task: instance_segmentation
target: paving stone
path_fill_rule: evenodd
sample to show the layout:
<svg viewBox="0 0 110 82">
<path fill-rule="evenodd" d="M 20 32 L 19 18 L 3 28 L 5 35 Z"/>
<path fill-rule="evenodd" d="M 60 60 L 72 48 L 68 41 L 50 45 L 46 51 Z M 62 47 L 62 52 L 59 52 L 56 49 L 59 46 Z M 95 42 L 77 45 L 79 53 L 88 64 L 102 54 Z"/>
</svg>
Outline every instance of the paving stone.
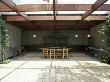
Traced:
<svg viewBox="0 0 110 82">
<path fill-rule="evenodd" d="M 0 64 L 0 82 L 110 82 L 110 65 L 105 64 L 100 62 L 93 58 L 89 57 L 83 53 L 71 53 L 71 57 L 68 59 L 48 59 L 44 59 L 40 56 L 43 54 L 39 53 L 26 53 L 25 56 L 20 56 L 16 57 L 13 61 L 8 64 Z"/>
</svg>

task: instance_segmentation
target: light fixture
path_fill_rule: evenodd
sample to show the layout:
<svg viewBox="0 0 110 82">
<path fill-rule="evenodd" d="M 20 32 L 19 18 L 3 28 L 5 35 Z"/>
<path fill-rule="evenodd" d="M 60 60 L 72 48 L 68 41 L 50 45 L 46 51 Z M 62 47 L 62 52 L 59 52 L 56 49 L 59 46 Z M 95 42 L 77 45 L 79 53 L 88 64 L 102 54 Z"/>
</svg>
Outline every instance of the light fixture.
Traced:
<svg viewBox="0 0 110 82">
<path fill-rule="evenodd" d="M 78 36 L 76 33 L 75 37 L 77 38 Z"/>
<path fill-rule="evenodd" d="M 33 37 L 35 38 L 36 36 L 34 33 Z"/>
<path fill-rule="evenodd" d="M 105 40 L 102 40 L 103 43 Z"/>
<path fill-rule="evenodd" d="M 89 33 L 87 36 L 88 38 L 92 36 L 90 35 Z"/>
</svg>

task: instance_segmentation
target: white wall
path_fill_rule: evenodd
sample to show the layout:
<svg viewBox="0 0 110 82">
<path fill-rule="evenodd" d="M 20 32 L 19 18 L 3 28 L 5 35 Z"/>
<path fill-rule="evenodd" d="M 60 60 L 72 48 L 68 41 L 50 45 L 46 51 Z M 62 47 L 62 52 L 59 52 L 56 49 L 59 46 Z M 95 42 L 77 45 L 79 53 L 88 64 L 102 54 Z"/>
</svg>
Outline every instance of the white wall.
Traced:
<svg viewBox="0 0 110 82">
<path fill-rule="evenodd" d="M 71 45 L 87 45 L 88 44 L 88 40 L 87 35 L 89 34 L 89 30 L 62 30 L 58 31 L 58 33 L 64 35 L 64 36 L 68 36 L 68 43 Z M 46 30 L 36 31 L 38 30 L 34 31 L 30 30 L 32 31 L 22 31 L 22 45 L 36 45 L 43 44 L 43 37 L 49 35 L 50 33 L 51 35 L 53 31 L 51 30 Z M 78 34 L 78 38 L 75 38 L 75 34 Z M 33 38 L 33 35 L 36 34 L 36 38 Z"/>
</svg>

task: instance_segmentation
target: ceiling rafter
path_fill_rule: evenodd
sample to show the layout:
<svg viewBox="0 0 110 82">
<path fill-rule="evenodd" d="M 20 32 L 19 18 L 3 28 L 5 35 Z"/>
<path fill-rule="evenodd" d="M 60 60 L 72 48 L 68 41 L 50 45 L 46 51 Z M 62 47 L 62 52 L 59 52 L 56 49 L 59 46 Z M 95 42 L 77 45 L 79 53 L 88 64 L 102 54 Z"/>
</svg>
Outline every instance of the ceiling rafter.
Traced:
<svg viewBox="0 0 110 82">
<path fill-rule="evenodd" d="M 42 23 L 40 24 L 42 25 L 35 23 L 39 21 L 43 22 L 41 21 L 50 21 L 48 22 L 52 21 L 52 24 L 46 25 L 51 27 L 57 29 L 61 26 L 62 26 L 61 28 L 65 27 L 69 28 L 75 28 L 83 26 L 89 27 L 89 25 L 87 25 L 83 24 L 81 20 L 87 20 L 100 21 L 104 22 L 106 20 L 106 16 L 104 14 L 103 16 L 99 15 L 95 16 L 96 15 L 89 15 L 93 12 L 97 10 L 98 11 L 109 11 L 110 9 L 110 4 L 104 4 L 104 3 L 109 0 L 97 0 L 93 5 L 91 4 L 57 4 L 56 0 L 53 0 L 53 4 L 32 4 L 16 5 L 16 4 L 11 1 L 13 0 L 0 0 L 1 3 L 2 1 L 2 4 L 0 4 L 0 12 L 15 12 L 19 15 L 14 15 L 10 16 L 8 15 L 4 15 L 4 18 L 5 16 L 7 22 L 13 22 L 13 26 L 14 24 L 16 25 L 18 25 L 14 23 L 17 22 L 26 22 L 25 26 L 24 24 L 17 24 L 22 26 L 24 25 L 23 29 L 24 28 L 29 27 L 34 29 L 38 26 L 37 30 L 38 29 L 41 28 L 39 27 L 45 28 L 45 23 L 43 26 Z M 82 16 L 78 15 L 67 15 L 69 16 L 65 15 L 56 15 L 57 13 L 57 11 L 85 11 L 87 12 L 83 15 Z M 36 11 L 53 11 L 53 15 L 28 15 L 24 12 L 34 12 Z M 72 22 L 73 25 L 69 25 L 69 27 L 68 26 L 67 24 L 63 25 L 64 24 L 57 23 L 57 21 L 66 21 L 64 20 L 69 21 L 75 21 L 74 25 Z M 90 25 L 93 26 L 93 24 Z M 89 24 L 88 22 L 87 24 Z"/>
<path fill-rule="evenodd" d="M 53 21 L 53 19 L 54 21 L 53 16 L 27 16 L 29 17 L 29 21 L 41 21 L 43 20 L 48 21 L 46 20 L 50 21 Z M 81 16 L 56 16 L 57 21 L 62 20 L 68 20 L 66 21 L 70 20 L 72 21 L 75 20 L 81 20 Z M 6 21 L 25 21 L 25 19 L 21 18 L 23 17 L 17 16 L 5 16 Z M 89 16 L 84 20 L 106 20 L 106 16 Z"/>
<path fill-rule="evenodd" d="M 54 21 L 36 21 L 36 23 L 35 21 L 36 25 L 40 26 L 44 26 L 45 24 L 45 26 L 54 25 L 53 22 Z M 57 24 L 55 25 L 64 25 L 68 26 L 66 25 L 70 26 L 75 24 L 75 21 L 70 21 L 66 22 L 62 21 L 57 21 Z M 87 22 L 89 21 L 85 21 L 80 24 L 78 25 L 96 25 L 96 22 L 99 24 L 99 23 L 103 23 L 104 21 L 91 21 Z M 8 22 L 10 21 L 7 22 L 10 23 L 17 25 L 30 26 L 30 24 L 25 21 L 19 21 L 15 22 L 14 20 L 14 22 L 12 21 Z"/>
<path fill-rule="evenodd" d="M 13 3 L 12 0 L 0 0 L 0 2 L 1 2 L 11 9 L 11 10 L 15 12 L 22 17 L 27 20 L 28 20 L 28 16 L 23 12 L 18 12 L 17 7 L 16 9 L 16 4 Z"/>
<path fill-rule="evenodd" d="M 91 6 L 92 10 L 88 11 L 87 11 L 82 15 L 81 19 L 83 20 L 91 14 L 101 6 L 106 2 L 109 0 L 98 0 Z"/>
<path fill-rule="evenodd" d="M 56 32 L 56 0 L 53 0 L 53 9 L 54 21 L 54 28 Z"/>
<path fill-rule="evenodd" d="M 33 26 L 36 26 L 30 21 L 29 21 L 27 13 L 26 15 L 25 12 L 18 12 L 17 7 L 16 9 L 16 4 L 11 1 L 13 0 L 0 0 L 0 2 L 1 2 L 8 7 L 13 11 L 15 12 L 21 17 L 27 21 Z"/>
<path fill-rule="evenodd" d="M 53 11 L 52 4 L 26 4 L 22 5 L 16 5 L 17 11 L 20 12 L 28 12 L 43 11 Z M 56 4 L 56 10 L 59 11 L 88 11 L 93 9 L 91 8 L 92 4 Z M 5 5 L 3 4 L 1 4 L 0 7 L 0 12 L 14 12 L 14 11 Z M 110 11 L 110 4 L 105 4 L 103 5 L 96 10 L 98 11 Z"/>
<path fill-rule="evenodd" d="M 73 25 L 68 25 L 70 26 L 66 25 L 55 25 L 58 27 L 55 27 L 59 30 L 60 29 L 71 29 L 78 28 L 76 29 L 81 28 L 91 28 L 89 26 L 93 27 L 92 26 L 94 25 L 78 25 L 78 27 L 76 27 Z M 50 29 L 54 30 L 54 26 L 52 25 L 48 25 L 44 26 L 46 25 L 44 25 L 38 26 L 41 28 L 35 28 L 38 29 Z M 31 27 L 29 25 L 23 26 L 25 25 L 21 25 L 22 30 L 23 28 L 26 29 L 35 29 L 33 27 L 29 28 Z"/>
</svg>

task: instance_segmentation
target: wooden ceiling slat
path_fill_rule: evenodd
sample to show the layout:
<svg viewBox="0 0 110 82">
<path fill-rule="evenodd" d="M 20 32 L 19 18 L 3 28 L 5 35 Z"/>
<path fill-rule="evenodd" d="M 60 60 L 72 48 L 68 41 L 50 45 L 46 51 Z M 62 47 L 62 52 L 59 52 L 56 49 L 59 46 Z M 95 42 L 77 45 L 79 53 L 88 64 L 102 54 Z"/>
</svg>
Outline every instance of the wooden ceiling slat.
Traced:
<svg viewBox="0 0 110 82">
<path fill-rule="evenodd" d="M 35 21 L 34 23 L 38 26 L 39 26 L 46 25 L 44 26 L 54 25 L 54 22 L 52 21 Z M 78 21 L 65 21 L 67 22 L 63 21 L 58 21 L 57 20 L 56 25 L 66 25 L 70 26 L 71 25 L 76 25 L 74 24 Z M 100 23 L 105 22 L 103 20 L 101 21 L 102 20 L 98 21 L 94 20 L 96 21 L 82 21 L 80 25 L 96 25 L 96 23 Z M 30 24 L 31 23 L 27 23 L 26 21 L 16 21 L 18 22 L 14 21 L 10 21 L 10 22 L 8 20 L 8 23 L 11 23 L 13 24 L 27 26 L 25 25 L 29 26 Z"/>
<path fill-rule="evenodd" d="M 51 4 L 28 4 L 24 5 L 18 5 L 17 7 L 18 11 L 26 12 L 30 12 L 41 11 L 53 11 L 53 5 Z"/>
<path fill-rule="evenodd" d="M 1 2 L 11 9 L 14 13 L 15 12 L 22 17 L 27 20 L 29 20 L 27 18 L 29 17 L 23 12 L 18 12 L 18 11 L 15 4 L 11 1 L 13 0 L 1 0 Z"/>
<path fill-rule="evenodd" d="M 70 26 L 66 25 L 56 25 L 56 29 L 61 30 L 59 29 L 63 30 L 66 29 L 64 30 L 73 29 L 84 29 L 84 28 L 88 29 L 94 25 L 90 26 L 91 25 L 78 25 L 77 27 L 73 25 Z M 49 30 L 54 30 L 54 26 L 52 25 L 47 26 L 43 25 L 45 26 L 37 26 L 40 28 L 35 28 L 28 26 L 21 26 L 21 28 L 27 30 L 25 29 L 30 29 L 28 30 L 33 29 L 42 30 L 40 29 L 46 30 L 51 29 Z"/>
<path fill-rule="evenodd" d="M 53 11 L 52 6 L 52 4 L 26 4 L 24 5 L 16 5 L 17 10 L 20 12 L 28 12 L 43 11 Z M 93 5 L 91 4 L 56 4 L 56 11 L 88 11 L 92 10 L 91 6 Z M 106 4 L 102 5 L 99 9 L 98 7 L 97 11 L 110 11 L 110 4 Z M 3 4 L 1 5 L 0 6 L 0 12 L 15 12 L 13 11 L 9 8 Z"/>
<path fill-rule="evenodd" d="M 91 6 L 93 6 L 93 10 L 95 10 L 99 8 L 101 6 L 106 2 L 109 0 L 98 0 Z"/>
<path fill-rule="evenodd" d="M 28 16 L 30 22 L 31 21 L 39 21 L 44 20 L 49 21 L 47 20 L 52 21 L 54 20 L 54 17 L 52 16 Z M 81 16 L 56 16 L 56 20 L 58 21 L 59 20 L 65 20 L 65 21 L 69 20 L 73 21 L 71 20 L 81 20 Z M 18 16 L 5 16 L 6 21 L 25 21 L 22 17 Z M 90 21 L 91 20 L 106 20 L 106 16 L 89 16 L 89 17 L 84 20 L 86 20 Z"/>
<path fill-rule="evenodd" d="M 56 29 L 73 29 L 76 28 L 76 29 L 80 28 L 78 29 L 83 28 L 89 28 L 102 23 L 105 21 L 82 21 L 82 23 L 81 23 L 76 26 L 75 23 L 78 21 L 66 21 L 68 22 L 61 21 L 57 21 L 56 25 Z M 54 29 L 54 26 L 53 21 L 38 21 L 34 22 L 37 26 L 37 28 L 35 28 L 25 21 L 20 22 L 22 21 L 11 21 L 9 22 L 8 20 L 8 24 L 9 23 L 22 28 L 23 29 L 38 29 L 36 30 L 41 29 L 46 29 L 44 30 L 48 29 L 46 30 L 50 29 Z"/>
<path fill-rule="evenodd" d="M 17 10 L 16 6 L 17 5 L 13 3 L 12 0 L 0 0 L 0 2 L 1 2 L 5 5 L 11 9 L 13 10 L 11 11 L 16 11 Z"/>
<path fill-rule="evenodd" d="M 35 4 L 31 5 L 33 4 L 21 5 L 17 5 L 12 2 L 12 0 L 0 0 L 3 4 L 0 4 L 0 12 L 15 12 L 19 15 L 17 16 L 8 16 L 6 15 L 5 17 L 7 22 L 13 22 L 13 25 L 18 25 L 19 27 L 19 25 L 24 28 L 35 29 L 35 28 L 38 29 L 54 29 L 54 22 L 53 22 L 50 24 L 42 24 L 41 22 L 43 21 L 54 21 L 55 18 L 56 22 L 56 28 L 59 29 L 66 29 L 77 28 L 75 27 L 79 28 L 84 27 L 90 28 L 89 27 L 94 25 L 95 24 L 86 23 L 88 24 L 84 23 L 83 22 L 79 20 L 84 19 L 90 21 L 92 20 L 97 21 L 102 21 L 106 20 L 106 16 L 89 16 L 90 14 L 96 10 L 101 11 L 109 11 L 110 9 L 110 5 L 108 4 L 106 4 L 102 5 L 108 0 L 97 0 L 93 5 L 89 4 L 57 4 L 55 5 L 55 9 L 54 9 L 52 4 L 37 4 L 37 5 Z M 53 11 L 53 10 L 57 12 L 58 11 L 88 11 L 82 16 L 77 16 L 79 15 L 71 16 L 55 16 L 57 15 L 53 16 L 29 16 L 24 12 L 28 12 L 43 11 Z M 68 21 L 80 21 L 81 23 L 80 23 L 78 24 L 77 22 L 71 23 L 65 23 Z M 18 24 L 18 22 L 26 22 L 23 24 Z M 63 23 L 59 23 L 56 21 L 63 21 Z M 41 21 L 39 22 L 41 23 L 39 23 L 35 21 Z M 14 23 L 17 22 L 17 24 Z M 47 26 L 49 28 L 46 28 Z M 97 24 L 99 24 L 98 22 Z M 46 27 L 44 26 L 46 25 Z M 76 25 L 77 24 L 77 27 Z"/>
<path fill-rule="evenodd" d="M 2 3 L 1 5 L 0 3 L 0 12 L 13 12 L 12 9 L 11 9 Z"/>
<path fill-rule="evenodd" d="M 18 14 L 28 21 L 28 15 L 26 13 L 22 12 L 17 12 Z"/>
<path fill-rule="evenodd" d="M 29 22 L 27 23 L 29 23 L 33 26 L 35 26 L 32 22 L 28 20 L 28 16 L 25 12 L 19 12 L 16 7 L 16 4 L 11 1 L 13 0 L 0 0 L 0 2 L 1 2 L 8 7 L 13 11 L 17 13 L 19 16 L 20 14 L 21 20 L 22 18 L 25 19 L 27 21 Z"/>
<path fill-rule="evenodd" d="M 98 8 L 97 11 L 110 11 L 110 4 L 104 4 Z"/>
<path fill-rule="evenodd" d="M 82 15 L 81 19 L 83 20 L 96 10 L 106 2 L 109 0 L 98 0 L 91 6 L 92 10 L 88 11 L 87 11 Z"/>
</svg>

